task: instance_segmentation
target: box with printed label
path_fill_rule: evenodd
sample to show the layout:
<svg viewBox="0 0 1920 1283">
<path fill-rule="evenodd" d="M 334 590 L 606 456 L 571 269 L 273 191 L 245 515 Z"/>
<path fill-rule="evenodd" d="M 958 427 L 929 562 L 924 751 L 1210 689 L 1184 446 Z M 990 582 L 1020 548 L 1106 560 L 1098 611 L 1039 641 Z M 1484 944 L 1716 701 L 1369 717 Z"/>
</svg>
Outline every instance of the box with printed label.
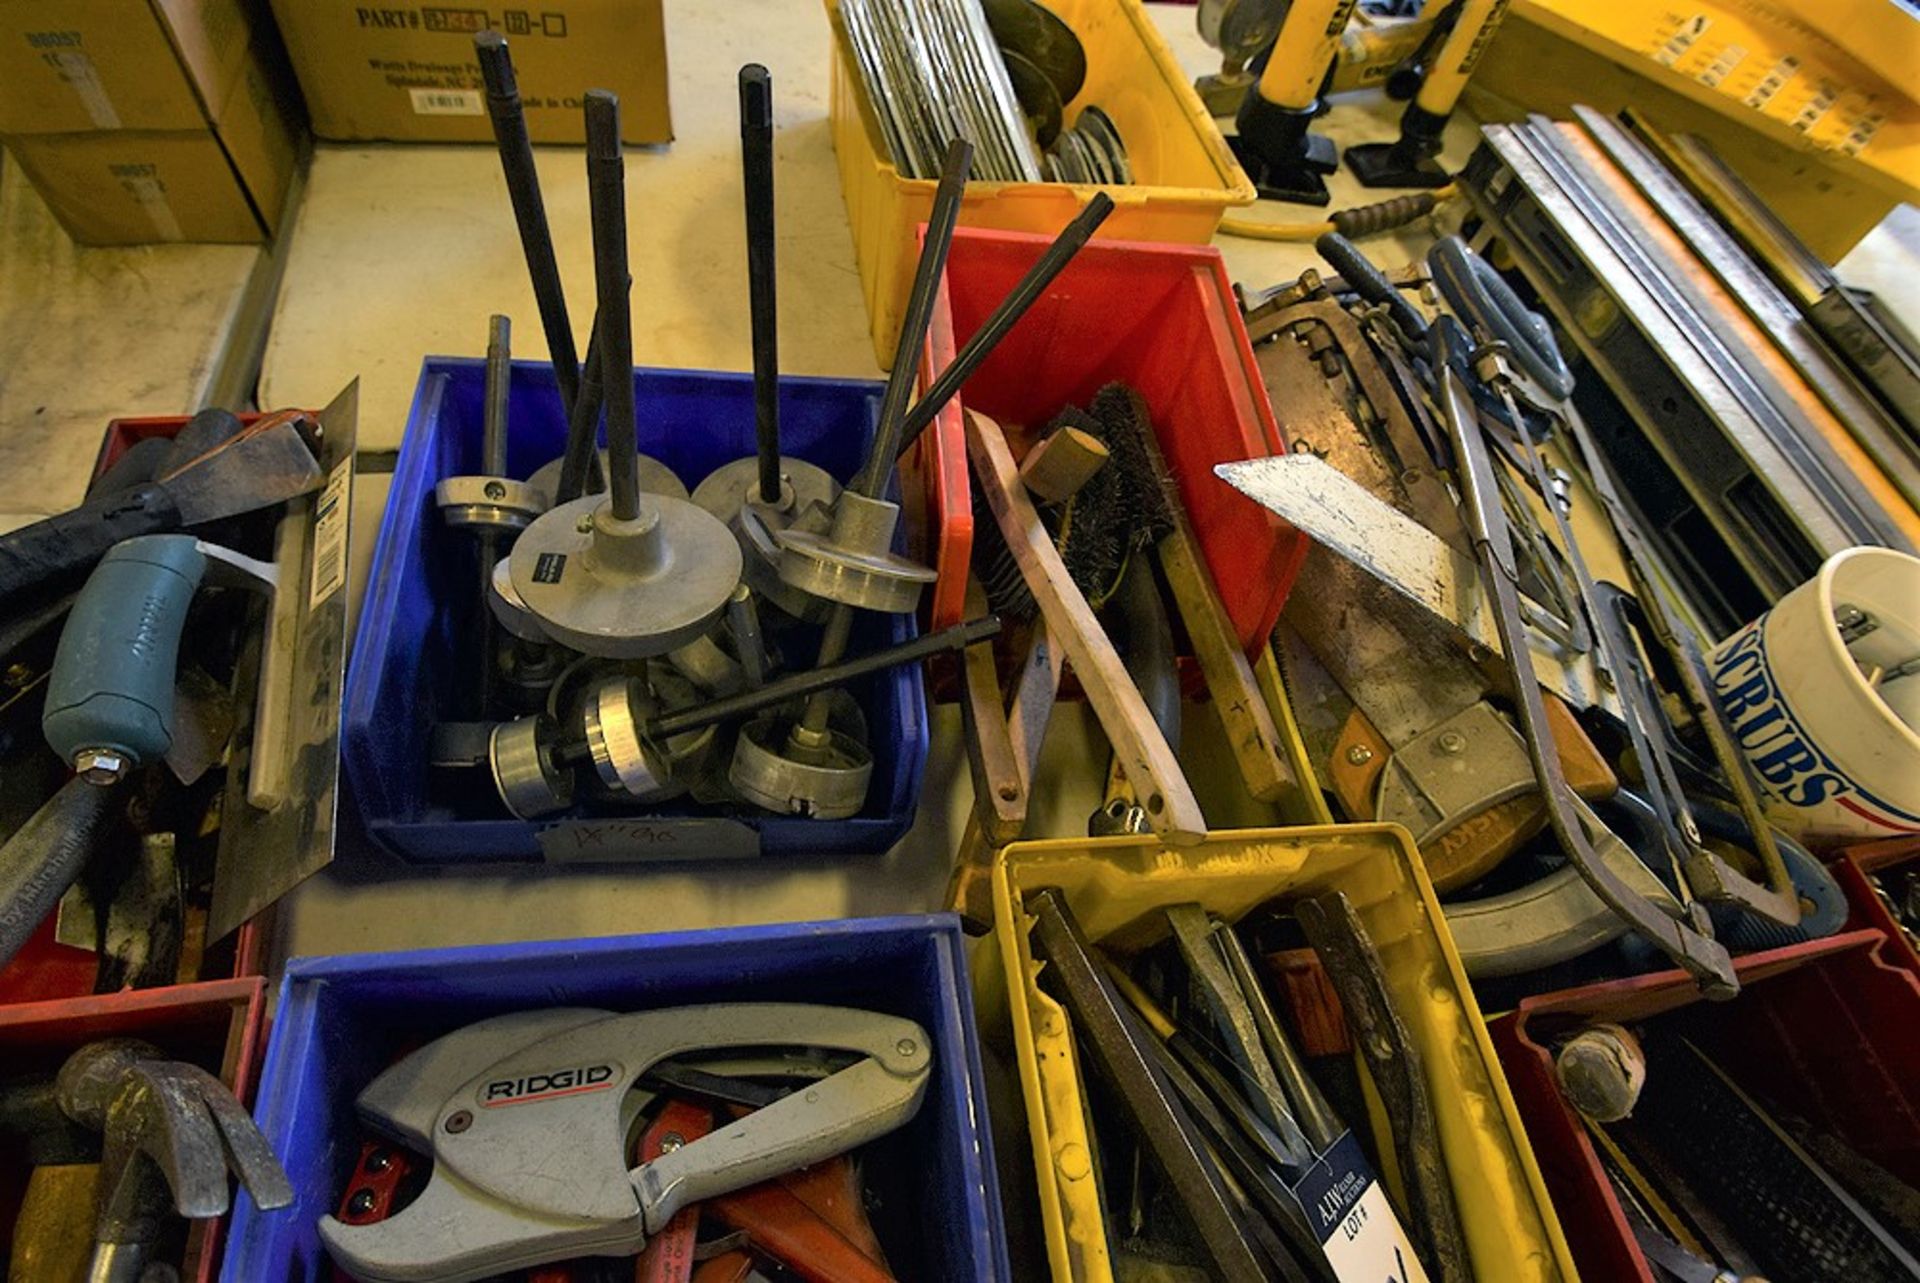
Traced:
<svg viewBox="0 0 1920 1283">
<path fill-rule="evenodd" d="M 63 226 L 81 244 L 106 245 L 174 241 L 252 244 L 275 230 L 299 156 L 301 140 L 297 94 L 264 0 L 81 0 L 57 6 L 0 0 L 0 136 Z"/>
<path fill-rule="evenodd" d="M 232 84 L 220 127 L 161 132 L 127 130 L 6 138 L 6 145 L 62 226 L 81 245 L 117 245 L 161 242 L 258 243 L 276 229 L 299 156 L 299 140 L 278 100 L 276 87 L 258 66 L 249 66 Z"/>
<path fill-rule="evenodd" d="M 618 92 L 622 105 L 622 137 L 629 144 L 664 143 L 672 138 L 662 0 L 546 0 L 536 9 L 340 3 L 335 0 L 273 0 L 273 10 L 284 36 L 318 136 L 330 140 L 488 142 L 493 138 L 472 37 L 484 30 L 497 30 L 508 38 L 531 138 L 536 143 L 583 143 L 582 94 L 592 87 Z"/>
<path fill-rule="evenodd" d="M 254 45 L 273 43 L 272 25 L 262 0 L 63 0 L 58 5 L 25 0 L 0 0 L 0 134 L 67 134 L 88 131 L 178 131 L 202 129 L 217 116 L 254 55 Z"/>
</svg>

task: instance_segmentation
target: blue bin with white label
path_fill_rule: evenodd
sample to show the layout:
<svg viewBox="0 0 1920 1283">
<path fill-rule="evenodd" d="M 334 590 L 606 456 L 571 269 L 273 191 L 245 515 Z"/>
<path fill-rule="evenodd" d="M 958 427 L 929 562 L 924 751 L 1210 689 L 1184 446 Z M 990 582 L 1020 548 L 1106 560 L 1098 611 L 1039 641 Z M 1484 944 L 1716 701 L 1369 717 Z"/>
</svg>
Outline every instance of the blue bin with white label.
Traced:
<svg viewBox="0 0 1920 1283">
<path fill-rule="evenodd" d="M 432 724 L 471 716 L 466 700 L 474 681 L 473 631 L 479 605 L 471 540 L 446 527 L 434 502 L 435 485 L 445 477 L 479 472 L 484 402 L 483 360 L 427 358 L 396 463 L 348 668 L 341 750 L 350 794 L 367 837 L 405 860 L 427 863 L 515 862 L 583 860 L 682 861 L 753 855 L 859 855 L 885 852 L 909 829 L 917 809 L 929 742 L 920 666 L 898 667 L 847 687 L 865 715 L 874 768 L 865 809 L 846 820 L 825 821 L 677 800 L 646 811 L 596 812 L 585 806 L 530 823 L 507 813 L 484 772 L 436 773 L 428 765 Z M 670 468 L 691 491 L 713 468 L 755 452 L 751 376 L 724 372 L 638 368 L 634 378 L 642 450 Z M 882 385 L 872 381 L 793 377 L 780 380 L 782 449 L 845 481 L 858 470 L 875 433 Z M 511 376 L 508 474 L 522 479 L 563 452 L 566 431 L 552 370 L 545 362 L 514 362 Z M 909 639 L 916 633 L 913 617 L 859 613 L 851 648 L 857 654 Z M 812 630 L 801 630 L 790 642 L 801 653 L 814 643 Z"/>
<path fill-rule="evenodd" d="M 856 1007 L 916 1021 L 930 1036 L 933 1062 L 929 1086 L 914 1119 L 856 1152 L 874 1228 L 894 1275 L 906 1280 L 994 1283 L 1011 1278 L 987 1121 L 987 1104 L 962 933 L 953 915 L 927 915 L 376 954 L 293 959 L 282 985 L 253 1115 L 289 1174 L 297 1199 L 291 1208 L 261 1212 L 242 1191 L 236 1195 L 222 1274 L 226 1280 L 326 1282 L 333 1268 L 316 1228 L 321 1216 L 338 1211 L 367 1133 L 356 1117 L 353 1100 L 393 1060 L 441 1035 L 490 1016 L 547 1007 L 587 1007 L 626 1012 L 726 1002 L 802 1002 Z"/>
</svg>

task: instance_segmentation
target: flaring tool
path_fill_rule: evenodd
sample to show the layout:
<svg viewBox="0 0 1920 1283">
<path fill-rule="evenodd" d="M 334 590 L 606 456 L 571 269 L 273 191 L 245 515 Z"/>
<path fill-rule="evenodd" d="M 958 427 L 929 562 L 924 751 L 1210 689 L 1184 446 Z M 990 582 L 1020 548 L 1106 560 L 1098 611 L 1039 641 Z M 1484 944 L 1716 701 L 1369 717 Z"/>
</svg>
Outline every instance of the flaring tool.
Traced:
<svg viewBox="0 0 1920 1283">
<path fill-rule="evenodd" d="M 609 493 L 560 503 L 519 535 L 509 561 L 514 589 L 552 640 L 587 654 L 610 658 L 645 658 L 663 654 L 705 633 L 725 608 L 742 570 L 739 547 L 723 523 L 692 503 L 662 495 L 642 496 L 638 481 L 638 429 L 634 401 L 624 168 L 617 96 L 601 89 L 586 93 L 587 161 L 599 306 L 596 339 L 604 363 L 609 452 Z"/>
<path fill-rule="evenodd" d="M 770 74 L 763 65 L 747 64 L 738 75 L 755 407 L 756 454 L 724 464 L 701 482 L 692 500 L 730 525 L 741 544 L 747 584 L 791 615 L 821 622 L 826 603 L 785 583 L 777 572 L 778 548 L 755 537 L 763 530 L 777 534 L 816 504 L 833 505 L 841 487 L 823 468 L 780 452 L 775 261 L 773 118 Z M 741 511 L 751 507 L 760 525 L 751 531 L 738 519 Z"/>
<path fill-rule="evenodd" d="M 319 1223 L 320 1237 L 339 1266 L 369 1283 L 460 1283 L 580 1255 L 636 1255 L 685 1205 L 722 1195 L 850 1150 L 906 1123 L 916 1115 L 931 1076 L 932 1052 L 926 1031 L 913 1021 L 860 1010 L 802 1003 L 692 1005 L 623 1015 L 596 1009 L 545 1009 L 495 1017 L 447 1034 L 394 1064 L 362 1092 L 356 1104 L 363 1123 L 434 1158 L 433 1174 L 415 1202 L 384 1221 L 355 1226 L 326 1215 Z M 665 1060 L 711 1049 L 799 1047 L 857 1053 L 854 1062 L 713 1132 L 629 1169 L 632 1091 L 648 1070 Z"/>
</svg>

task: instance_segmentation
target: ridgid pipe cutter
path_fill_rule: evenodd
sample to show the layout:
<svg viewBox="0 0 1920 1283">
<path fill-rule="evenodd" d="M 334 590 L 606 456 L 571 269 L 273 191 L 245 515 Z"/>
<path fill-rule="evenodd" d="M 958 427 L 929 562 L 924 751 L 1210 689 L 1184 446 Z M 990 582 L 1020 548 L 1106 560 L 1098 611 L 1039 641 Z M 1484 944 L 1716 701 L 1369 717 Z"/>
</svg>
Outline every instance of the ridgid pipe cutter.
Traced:
<svg viewBox="0 0 1920 1283">
<path fill-rule="evenodd" d="M 547 1009 L 492 1018 L 448 1034 L 393 1064 L 356 1101 L 363 1123 L 433 1157 L 432 1178 L 414 1202 L 385 1221 L 357 1226 L 323 1216 L 319 1234 L 339 1266 L 368 1283 L 461 1283 L 570 1257 L 634 1255 L 683 1206 L 754 1184 L 850 1150 L 911 1120 L 924 1097 L 933 1062 L 928 1036 L 914 1021 L 843 1007 L 773 1003 L 688 1006 L 622 1015 L 596 1009 Z M 728 1049 L 855 1053 L 857 1060 L 812 1061 L 825 1075 L 691 1143 L 632 1167 L 628 1135 L 651 1096 L 635 1083 L 668 1058 L 718 1062 Z M 741 1076 L 765 1074 L 749 1061 Z"/>
</svg>

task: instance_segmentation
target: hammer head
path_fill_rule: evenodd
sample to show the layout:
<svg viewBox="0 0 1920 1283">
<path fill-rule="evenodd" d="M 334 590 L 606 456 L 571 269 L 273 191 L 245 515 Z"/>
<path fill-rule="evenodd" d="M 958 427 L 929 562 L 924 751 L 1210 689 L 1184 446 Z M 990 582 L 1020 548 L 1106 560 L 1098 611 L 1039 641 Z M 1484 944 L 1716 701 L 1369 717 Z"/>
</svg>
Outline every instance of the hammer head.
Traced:
<svg viewBox="0 0 1920 1283">
<path fill-rule="evenodd" d="M 126 1242 L 144 1236 L 155 1217 L 167 1209 L 189 1220 L 217 1216 L 229 1209 L 227 1171 L 232 1170 L 262 1209 L 291 1205 L 294 1195 L 285 1173 L 246 1112 L 217 1078 L 195 1065 L 166 1059 L 158 1049 L 140 1041 L 115 1039 L 92 1043 L 74 1053 L 61 1068 L 56 1087 L 60 1108 L 71 1120 L 101 1132 L 102 1192 L 98 1232 L 101 1242 Z"/>
</svg>

